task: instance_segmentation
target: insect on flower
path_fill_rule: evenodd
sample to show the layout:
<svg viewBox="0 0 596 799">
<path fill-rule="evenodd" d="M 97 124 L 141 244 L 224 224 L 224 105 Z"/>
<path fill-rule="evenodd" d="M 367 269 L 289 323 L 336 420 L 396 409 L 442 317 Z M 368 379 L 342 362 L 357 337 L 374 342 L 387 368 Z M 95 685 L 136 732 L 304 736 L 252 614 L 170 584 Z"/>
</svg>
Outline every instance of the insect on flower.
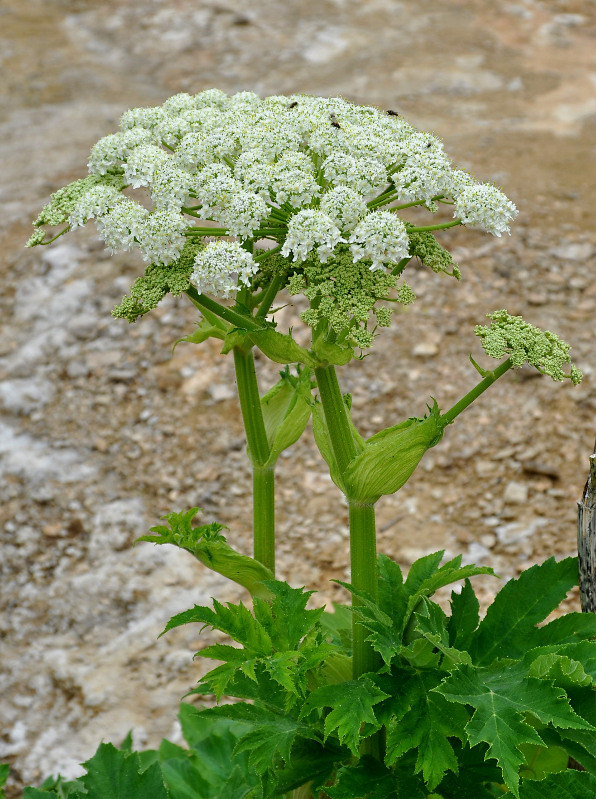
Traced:
<svg viewBox="0 0 596 799">
<path fill-rule="evenodd" d="M 392 116 L 399 117 L 400 115 L 399 113 L 391 109 L 387 109 L 386 111 L 387 115 Z"/>
<path fill-rule="evenodd" d="M 330 117 L 332 126 L 338 129 L 341 129 L 341 126 L 335 114 L 331 112 Z"/>
</svg>

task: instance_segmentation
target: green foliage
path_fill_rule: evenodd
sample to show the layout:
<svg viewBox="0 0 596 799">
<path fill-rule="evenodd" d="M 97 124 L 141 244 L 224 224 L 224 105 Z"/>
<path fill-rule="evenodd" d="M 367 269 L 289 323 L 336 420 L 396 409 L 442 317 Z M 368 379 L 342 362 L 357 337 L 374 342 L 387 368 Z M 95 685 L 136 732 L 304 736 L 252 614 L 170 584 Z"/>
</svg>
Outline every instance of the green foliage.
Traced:
<svg viewBox="0 0 596 799">
<path fill-rule="evenodd" d="M 120 304 L 113 309 L 112 313 L 113 317 L 127 319 L 131 324 L 156 307 L 169 292 L 176 296 L 190 288 L 190 276 L 194 267 L 194 260 L 197 253 L 204 246 L 197 237 L 188 237 L 185 243 L 179 258 L 168 265 L 153 263 L 146 268 L 144 276 L 137 278 L 131 287 L 130 294 L 124 296 Z"/>
<path fill-rule="evenodd" d="M 417 560 L 404 578 L 400 566 L 384 555 L 379 558 L 379 600 L 350 588 L 359 602 L 350 609 L 338 605 L 335 615 L 305 607 L 311 593 L 271 579 L 265 583 L 271 601 L 255 597 L 252 612 L 242 604 L 197 606 L 172 618 L 165 630 L 195 622 L 227 634 L 235 644 L 216 643 L 196 653 L 221 662 L 200 681 L 193 693 L 251 700 L 202 709 L 183 704 L 180 717 L 188 749 L 164 741 L 156 752 L 132 753 L 129 736 L 119 750 L 105 743 L 87 764 L 87 774 L 70 784 L 59 779 L 25 794 L 26 799 L 50 795 L 82 799 L 141 795 L 179 799 L 269 799 L 308 785 L 332 799 L 490 799 L 508 792 L 519 799 L 593 796 L 596 779 L 596 617 L 577 614 L 539 626 L 574 584 L 574 559 L 537 565 L 502 587 L 482 622 L 470 578 L 492 570 L 461 564 L 461 556 L 442 564 L 442 551 Z M 346 668 L 351 645 L 348 614 L 368 631 L 367 640 L 383 659 L 378 670 L 353 679 Z M 463 580 L 461 592 L 452 592 L 449 614 L 430 598 L 438 588 Z M 193 513 L 177 514 L 165 535 L 186 541 Z M 363 742 L 382 733 L 383 760 L 361 755 Z M 569 756 L 588 771 L 568 771 Z"/>
<path fill-rule="evenodd" d="M 156 534 L 142 536 L 136 541 L 144 541 L 159 544 L 172 544 L 193 554 L 202 564 L 244 587 L 254 596 L 269 597 L 270 593 L 263 583 L 273 576 L 268 568 L 254 559 L 238 552 L 228 545 L 225 538 L 220 531 L 226 529 L 223 525 L 215 522 L 197 527 L 191 525 L 192 520 L 200 509 L 196 507 L 180 513 L 172 512 L 161 518 L 167 519 L 168 525 L 156 525 L 149 530 Z"/>
<path fill-rule="evenodd" d="M 568 345 L 555 334 L 549 331 L 544 331 L 524 321 L 521 316 L 512 316 L 505 310 L 499 310 L 487 315 L 493 324 L 486 326 L 476 325 L 475 332 L 481 339 L 483 348 L 490 357 L 499 358 L 509 355 L 514 366 L 520 367 L 527 362 L 543 374 L 548 375 L 556 382 L 569 378 L 575 386 L 581 381 L 582 375 L 578 368 L 571 362 Z M 571 363 L 569 374 L 564 373 L 562 366 Z"/>
<path fill-rule="evenodd" d="M 10 770 L 10 766 L 7 764 L 0 764 L 0 799 L 5 799 L 5 795 L 4 786 L 8 778 Z"/>
</svg>

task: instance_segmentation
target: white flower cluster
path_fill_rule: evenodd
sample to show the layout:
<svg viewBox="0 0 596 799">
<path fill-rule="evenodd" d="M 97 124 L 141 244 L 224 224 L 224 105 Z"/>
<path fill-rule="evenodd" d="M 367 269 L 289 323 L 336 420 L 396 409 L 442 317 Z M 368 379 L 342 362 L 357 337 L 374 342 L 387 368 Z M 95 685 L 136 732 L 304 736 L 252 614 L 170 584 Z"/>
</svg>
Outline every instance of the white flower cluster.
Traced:
<svg viewBox="0 0 596 799">
<path fill-rule="evenodd" d="M 398 263 L 401 259 L 409 257 L 409 240 L 404 222 L 394 213 L 387 211 L 377 211 L 367 215 L 356 227 L 349 240 L 354 261 L 369 257 L 372 261 L 371 270 L 378 269 L 389 263 Z"/>
<path fill-rule="evenodd" d="M 422 204 L 435 211 L 435 198 L 452 199 L 457 220 L 500 237 L 518 213 L 514 205 L 499 190 L 453 168 L 438 138 L 416 130 L 395 113 L 352 104 L 340 98 L 324 98 L 301 95 L 260 98 L 250 91 L 228 96 L 215 89 L 192 95 L 184 93 L 169 98 L 161 107 L 129 109 L 122 117 L 119 132 L 103 138 L 93 147 L 88 165 L 91 175 L 107 178 L 81 196 L 66 214 L 72 229 L 94 218 L 105 244 L 113 250 L 137 247 L 145 259 L 167 264 L 179 257 L 186 237 L 201 220 L 218 223 L 228 235 L 241 241 L 268 237 L 280 246 L 282 255 L 300 263 L 314 251 L 323 262 L 328 261 L 338 244 L 349 240 L 354 260 L 370 259 L 373 269 L 388 267 L 409 255 L 409 243 L 405 225 L 394 211 L 380 210 L 390 202 Z M 211 286 L 214 292 L 225 295 L 234 274 L 244 283 L 256 269 L 255 261 L 235 243 L 219 242 L 200 252 L 193 277 L 198 286 Z M 123 195 L 106 182 L 121 175 L 131 189 L 146 189 L 143 204 Z"/>
<path fill-rule="evenodd" d="M 462 191 L 455 196 L 455 208 L 454 215 L 462 220 L 464 224 L 487 231 L 499 237 L 504 233 L 509 233 L 509 223 L 517 216 L 518 212 L 514 204 L 507 198 L 505 194 L 495 187 L 489 184 L 473 184 L 464 187 Z"/>
<path fill-rule="evenodd" d="M 341 232 L 330 217 L 322 211 L 313 209 L 305 209 L 293 215 L 288 224 L 288 230 L 281 253 L 285 257 L 294 254 L 293 261 L 304 261 L 309 253 L 317 244 L 317 255 L 323 264 L 329 259 L 338 243 L 346 241 L 341 237 Z"/>
<path fill-rule="evenodd" d="M 199 292 L 213 294 L 220 297 L 227 298 L 236 292 L 238 282 L 248 286 L 252 275 L 258 271 L 258 267 L 250 253 L 242 248 L 237 242 L 217 241 L 210 243 L 195 256 L 194 268 L 191 278 Z"/>
</svg>

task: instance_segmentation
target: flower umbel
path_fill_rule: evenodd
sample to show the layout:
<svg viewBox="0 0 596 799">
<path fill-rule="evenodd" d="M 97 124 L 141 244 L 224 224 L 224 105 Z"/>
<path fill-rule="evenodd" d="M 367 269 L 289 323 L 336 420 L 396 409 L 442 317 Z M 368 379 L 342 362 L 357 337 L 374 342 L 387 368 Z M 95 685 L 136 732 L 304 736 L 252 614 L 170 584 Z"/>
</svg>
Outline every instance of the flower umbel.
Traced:
<svg viewBox="0 0 596 799">
<path fill-rule="evenodd" d="M 143 258 L 158 266 L 177 263 L 188 237 L 212 242 L 200 251 L 193 279 L 202 291 L 229 298 L 261 270 L 253 285 L 265 288 L 268 258 L 281 256 L 289 267 L 313 258 L 338 270 L 348 257 L 370 270 L 399 275 L 414 255 L 432 269 L 459 277 L 457 268 L 426 226 L 418 228 L 401 218 L 398 203 L 423 207 L 435 214 L 443 200 L 455 207 L 455 220 L 429 226 L 433 231 L 463 223 L 501 236 L 518 212 L 502 192 L 453 167 L 438 137 L 416 130 L 403 119 L 374 107 L 354 105 L 343 99 L 297 95 L 260 98 L 250 91 L 228 96 L 216 89 L 193 95 L 181 92 L 155 108 L 132 108 L 121 117 L 120 130 L 99 140 L 90 153 L 89 176 L 56 192 L 35 223 L 37 227 L 67 225 L 56 236 L 94 220 L 100 236 L 111 251 L 138 249 Z M 354 288 L 342 297 L 340 273 L 328 276 L 336 289 L 327 295 L 307 296 L 315 305 L 302 318 L 335 320 L 348 319 L 349 340 L 368 346 L 373 337 L 353 310 L 364 302 L 367 318 L 379 296 L 377 288 L 354 305 Z M 38 231 L 29 240 L 28 247 L 50 242 Z M 395 286 L 398 301 L 411 300 L 411 292 Z M 389 309 L 379 306 L 378 325 L 387 324 Z M 286 268 L 284 277 L 278 270 L 279 288 L 283 288 L 292 269 Z M 212 238 L 225 237 L 227 242 L 216 244 Z"/>
<path fill-rule="evenodd" d="M 520 367 L 525 363 L 532 365 L 543 374 L 548 375 L 555 381 L 562 381 L 569 378 L 575 386 L 582 381 L 582 373 L 571 361 L 568 345 L 555 334 L 549 331 L 544 331 L 526 322 L 519 316 L 512 316 L 505 310 L 499 310 L 487 315 L 492 323 L 488 326 L 477 325 L 474 332 L 480 337 L 483 348 L 488 355 L 499 359 L 509 354 L 514 367 Z M 564 364 L 570 364 L 570 373 L 566 374 L 562 368 Z"/>
</svg>

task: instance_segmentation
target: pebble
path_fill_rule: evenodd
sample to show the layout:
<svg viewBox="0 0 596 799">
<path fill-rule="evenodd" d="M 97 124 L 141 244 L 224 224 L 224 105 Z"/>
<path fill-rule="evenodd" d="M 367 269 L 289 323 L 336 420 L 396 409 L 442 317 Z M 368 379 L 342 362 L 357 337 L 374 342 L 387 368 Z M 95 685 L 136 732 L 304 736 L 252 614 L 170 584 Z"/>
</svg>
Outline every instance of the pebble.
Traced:
<svg viewBox="0 0 596 799">
<path fill-rule="evenodd" d="M 528 487 L 525 483 L 521 483 L 516 481 L 511 481 L 506 485 L 502 500 L 507 504 L 525 504 L 528 499 Z"/>
</svg>

